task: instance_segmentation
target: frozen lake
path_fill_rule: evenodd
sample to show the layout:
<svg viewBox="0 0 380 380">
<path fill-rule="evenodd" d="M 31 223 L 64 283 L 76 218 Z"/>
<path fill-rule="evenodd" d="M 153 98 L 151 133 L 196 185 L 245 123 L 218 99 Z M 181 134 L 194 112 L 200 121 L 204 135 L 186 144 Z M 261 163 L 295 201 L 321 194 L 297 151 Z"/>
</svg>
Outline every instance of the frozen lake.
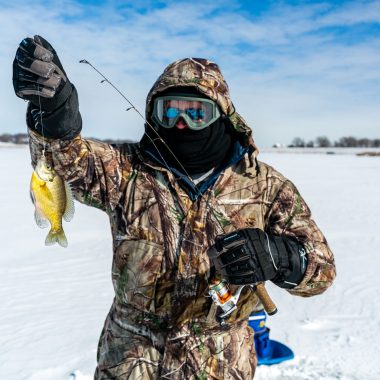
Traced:
<svg viewBox="0 0 380 380">
<path fill-rule="evenodd" d="M 31 169 L 28 148 L 0 148 L 1 219 L 0 224 L 1 249 L 0 262 L 0 380 L 68 380 L 70 372 L 76 368 L 80 372 L 76 380 L 91 380 L 95 369 L 97 341 L 113 297 L 111 278 L 112 251 L 109 225 L 106 215 L 99 211 L 76 203 L 76 213 L 72 222 L 63 224 L 70 245 L 67 249 L 43 246 L 47 230 L 40 230 L 35 224 L 33 215 L 34 209 L 29 198 L 29 184 Z M 255 379 L 322 380 L 339 379 L 380 380 L 380 277 L 379 273 L 380 261 L 380 202 L 379 198 L 380 178 L 380 157 L 358 157 L 354 155 L 296 154 L 267 152 L 259 155 L 259 159 L 272 165 L 294 182 L 309 205 L 318 224 L 324 232 L 336 258 L 338 276 L 333 286 L 323 295 L 308 299 L 291 296 L 284 290 L 268 285 L 269 290 L 279 309 L 278 315 L 267 318 L 272 338 L 285 342 L 291 346 L 297 356 L 294 360 L 272 367 L 259 367 Z"/>
</svg>

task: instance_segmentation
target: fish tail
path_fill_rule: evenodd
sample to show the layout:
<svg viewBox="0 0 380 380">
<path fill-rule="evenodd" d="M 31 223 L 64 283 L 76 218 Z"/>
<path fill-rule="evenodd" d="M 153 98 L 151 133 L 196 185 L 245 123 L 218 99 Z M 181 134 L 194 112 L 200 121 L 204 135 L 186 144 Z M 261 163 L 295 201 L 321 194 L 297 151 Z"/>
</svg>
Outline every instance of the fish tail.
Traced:
<svg viewBox="0 0 380 380">
<path fill-rule="evenodd" d="M 63 229 L 57 230 L 59 231 L 53 231 L 55 230 L 51 229 L 48 234 L 45 240 L 45 245 L 53 245 L 56 243 L 66 248 L 68 245 L 67 239 L 66 237 Z"/>
</svg>

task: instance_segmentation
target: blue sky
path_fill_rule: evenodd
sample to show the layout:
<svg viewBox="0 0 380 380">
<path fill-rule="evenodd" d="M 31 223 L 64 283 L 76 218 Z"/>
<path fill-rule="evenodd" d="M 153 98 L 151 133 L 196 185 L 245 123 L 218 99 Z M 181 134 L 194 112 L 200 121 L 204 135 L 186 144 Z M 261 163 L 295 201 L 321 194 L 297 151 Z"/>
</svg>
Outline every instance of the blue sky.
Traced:
<svg viewBox="0 0 380 380">
<path fill-rule="evenodd" d="M 85 57 L 103 72 L 144 112 L 145 97 L 151 86 L 167 64 L 177 59 L 190 56 L 210 58 L 219 64 L 230 87 L 232 99 L 237 109 L 252 127 L 257 144 L 263 147 L 278 143 L 289 143 L 298 136 L 308 140 L 324 135 L 333 140 L 349 135 L 373 138 L 380 138 L 380 1 L 217 1 L 66 1 L 38 1 L 0 0 L 0 21 L 2 28 L 0 39 L 0 64 L 3 69 L 0 75 L 2 118 L 0 133 L 25 131 L 25 103 L 14 96 L 11 84 L 11 65 L 16 48 L 22 37 L 39 34 L 48 39 L 57 50 L 70 79 L 78 89 L 85 136 L 139 139 L 143 132 L 143 123 L 136 113 L 125 111 L 124 100 L 104 84 L 100 84 L 97 76 L 88 66 L 77 63 Z"/>
</svg>

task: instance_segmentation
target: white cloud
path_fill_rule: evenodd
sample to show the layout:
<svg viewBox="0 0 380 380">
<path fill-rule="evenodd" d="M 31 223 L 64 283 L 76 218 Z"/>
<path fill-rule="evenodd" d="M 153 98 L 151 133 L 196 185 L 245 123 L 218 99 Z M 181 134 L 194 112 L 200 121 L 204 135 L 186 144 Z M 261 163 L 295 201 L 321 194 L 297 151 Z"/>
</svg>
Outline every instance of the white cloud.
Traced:
<svg viewBox="0 0 380 380">
<path fill-rule="evenodd" d="M 11 64 L 18 44 L 25 35 L 41 34 L 51 42 L 58 52 L 70 79 L 78 87 L 82 115 L 84 120 L 84 135 L 90 136 L 139 139 L 143 131 L 143 123 L 133 111 L 125 112 L 126 104 L 108 85 L 99 83 L 101 78 L 87 66 L 78 63 L 79 59 L 86 58 L 104 72 L 143 112 L 146 93 L 167 64 L 176 59 L 188 56 L 208 57 L 219 63 L 229 83 L 234 102 L 239 112 L 253 125 L 258 145 L 269 145 L 278 140 L 288 144 L 296 135 L 309 139 L 319 135 L 326 135 L 333 139 L 350 134 L 358 136 L 378 137 L 380 74 L 378 68 L 380 44 L 376 34 L 354 35 L 355 27 L 368 23 L 379 23 L 379 1 L 348 2 L 339 6 L 323 3 L 293 7 L 282 3 L 259 17 L 248 13 L 236 2 L 193 1 L 189 2 L 168 1 L 165 6 L 155 9 L 150 7 L 151 1 L 133 3 L 135 7 L 146 7 L 145 12 L 137 12 L 135 8 L 115 6 L 116 2 L 109 2 L 100 10 L 94 6 L 81 6 L 72 1 L 32 1 L 27 8 L 22 1 L 0 1 L 0 21 L 2 28 L 0 39 L 0 64 L 3 69 L 0 74 L 0 101 L 3 106 L 1 132 L 23 132 L 25 104 L 14 96 L 11 84 Z M 344 28 L 356 38 L 351 42 L 342 40 L 333 28 Z"/>
</svg>

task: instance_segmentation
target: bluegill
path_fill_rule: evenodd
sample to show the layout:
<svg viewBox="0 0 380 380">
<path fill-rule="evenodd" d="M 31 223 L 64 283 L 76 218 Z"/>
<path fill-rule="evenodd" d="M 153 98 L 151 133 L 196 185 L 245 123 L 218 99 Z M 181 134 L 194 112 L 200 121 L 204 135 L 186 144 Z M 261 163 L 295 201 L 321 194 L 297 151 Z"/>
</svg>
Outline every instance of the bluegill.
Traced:
<svg viewBox="0 0 380 380">
<path fill-rule="evenodd" d="M 52 245 L 57 243 L 66 248 L 68 244 L 62 225 L 62 217 L 65 221 L 69 221 L 73 218 L 74 212 L 74 204 L 72 194 L 70 187 L 55 171 L 49 162 L 43 157 L 38 160 L 35 170 L 32 174 L 30 185 L 30 192 L 33 203 L 35 207 L 35 221 L 40 228 L 44 228 L 48 227 L 50 222 L 50 230 L 45 240 L 45 245 Z"/>
</svg>

